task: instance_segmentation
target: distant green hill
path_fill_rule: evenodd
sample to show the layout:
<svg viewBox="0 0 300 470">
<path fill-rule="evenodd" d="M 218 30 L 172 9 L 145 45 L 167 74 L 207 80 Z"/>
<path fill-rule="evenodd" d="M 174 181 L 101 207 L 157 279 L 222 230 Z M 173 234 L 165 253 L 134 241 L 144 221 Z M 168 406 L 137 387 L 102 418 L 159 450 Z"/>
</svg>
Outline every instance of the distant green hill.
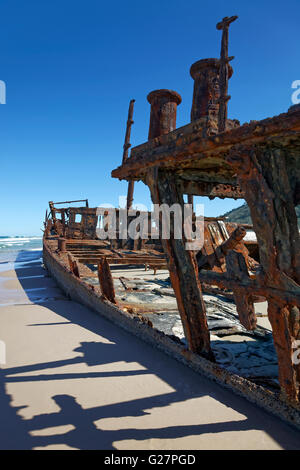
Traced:
<svg viewBox="0 0 300 470">
<path fill-rule="evenodd" d="M 252 222 L 249 209 L 246 203 L 245 204 L 224 214 L 222 217 L 226 217 L 227 220 L 231 222 L 247 224 L 252 224 Z M 299 204 L 296 208 L 296 211 L 298 223 L 298 227 L 300 228 L 300 207 Z"/>
</svg>

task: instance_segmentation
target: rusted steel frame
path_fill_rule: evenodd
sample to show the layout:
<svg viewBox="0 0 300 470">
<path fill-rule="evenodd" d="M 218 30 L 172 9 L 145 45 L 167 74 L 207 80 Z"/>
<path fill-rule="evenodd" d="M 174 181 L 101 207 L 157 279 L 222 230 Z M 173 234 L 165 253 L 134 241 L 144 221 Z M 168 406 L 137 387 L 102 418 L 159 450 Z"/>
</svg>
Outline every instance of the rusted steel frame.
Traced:
<svg viewBox="0 0 300 470">
<path fill-rule="evenodd" d="M 215 252 L 208 255 L 203 256 L 201 252 L 198 253 L 196 257 L 197 261 L 198 269 L 201 269 L 207 265 L 211 267 L 215 266 L 222 258 L 225 260 L 225 257 L 228 252 L 236 247 L 245 236 L 247 231 L 242 227 L 237 227 L 232 233 L 229 238 L 216 248 Z"/>
<path fill-rule="evenodd" d="M 157 166 L 177 169 L 184 164 L 185 168 L 194 168 L 196 161 L 198 168 L 202 159 L 205 163 L 207 157 L 212 156 L 220 158 L 220 164 L 219 168 L 220 173 L 224 167 L 224 153 L 235 145 L 255 145 L 273 139 L 278 142 L 284 139 L 291 139 L 295 140 L 295 145 L 300 143 L 300 110 L 295 112 L 283 114 L 257 122 L 253 122 L 245 124 L 230 131 L 203 139 L 200 130 L 194 130 L 195 124 L 191 123 L 168 134 L 147 142 L 136 147 L 132 148 L 130 157 L 124 165 L 112 171 L 112 177 L 124 179 L 128 178 L 137 180 L 143 178 L 144 173 L 151 167 Z"/>
<path fill-rule="evenodd" d="M 66 214 L 65 210 L 61 213 L 62 229 L 62 236 L 65 237 L 67 236 L 67 229 Z"/>
<path fill-rule="evenodd" d="M 218 125 L 219 132 L 225 131 L 227 119 L 227 103 L 230 98 L 228 95 L 228 62 L 235 57 L 228 57 L 228 48 L 229 28 L 230 24 L 238 18 L 236 15 L 231 17 L 225 17 L 222 21 L 217 24 L 217 29 L 223 31 L 222 36 L 221 48 L 220 61 L 220 91 Z"/>
<path fill-rule="evenodd" d="M 131 129 L 133 122 L 134 124 L 133 117 L 134 105 L 135 101 L 133 98 L 130 102 L 128 111 L 128 115 L 126 128 L 125 139 L 123 147 L 123 151 L 122 164 L 124 164 L 128 158 L 128 151 L 131 146 L 130 141 Z M 127 210 L 129 210 L 132 206 L 133 201 L 134 185 L 134 181 L 129 181 L 128 185 L 127 200 Z"/>
<path fill-rule="evenodd" d="M 166 265 L 166 260 L 162 259 L 158 259 L 148 258 L 146 257 L 142 258 L 138 256 L 137 257 L 119 258 L 113 258 L 108 256 L 106 257 L 110 264 L 121 264 L 125 265 L 132 264 L 136 265 L 141 264 L 141 265 L 148 264 Z M 92 264 L 98 264 L 96 263 L 100 260 L 99 259 L 103 258 L 103 255 L 98 257 L 91 257 L 76 255 L 76 258 L 81 262 Z"/>
<path fill-rule="evenodd" d="M 70 247 L 80 247 L 92 246 L 97 248 L 101 247 L 100 248 L 106 247 L 109 245 L 109 241 L 105 240 L 100 240 L 94 239 L 96 240 L 84 239 L 86 240 L 72 239 L 71 238 L 67 240 L 67 246 Z"/>
<path fill-rule="evenodd" d="M 68 231 L 67 229 L 68 238 L 77 238 L 77 240 L 87 239 L 92 240 L 96 238 L 97 216 L 96 212 L 96 208 L 80 207 L 70 207 L 68 211 L 69 218 L 68 225 Z M 76 221 L 76 217 L 78 215 L 81 217 L 80 222 Z"/>
<path fill-rule="evenodd" d="M 102 257 L 98 262 L 98 277 L 100 286 L 103 296 L 111 302 L 116 304 L 114 285 L 113 280 L 108 262 L 106 258 Z"/>
<path fill-rule="evenodd" d="M 50 203 L 55 206 L 55 205 L 60 204 L 68 204 L 80 202 L 84 202 L 86 203 L 86 207 L 90 207 L 88 205 L 88 199 L 83 199 L 81 200 L 66 201 L 60 202 L 56 202 L 50 201 L 49 204 L 50 206 Z"/>
<path fill-rule="evenodd" d="M 128 115 L 126 127 L 125 139 L 123 147 L 123 152 L 122 163 L 124 164 L 128 157 L 128 151 L 131 145 L 130 142 L 131 129 L 133 122 L 134 124 L 133 117 L 134 105 L 135 101 L 136 100 L 132 99 L 129 104 Z"/>
<path fill-rule="evenodd" d="M 268 303 L 268 314 L 269 320 L 272 326 L 274 342 L 278 358 L 279 372 L 279 380 L 283 397 L 291 401 L 299 402 L 300 365 L 293 364 L 293 356 L 296 351 L 297 354 L 298 341 L 300 340 L 299 327 L 300 320 L 299 317 L 299 309 L 296 307 L 292 307 L 275 302 L 271 300 Z"/>
<path fill-rule="evenodd" d="M 78 256 L 82 255 L 82 256 L 86 255 L 91 256 L 95 255 L 96 256 L 100 255 L 105 256 L 107 255 L 108 250 L 87 251 L 83 250 L 75 250 L 68 248 L 68 251 L 72 253 L 74 256 Z"/>
<path fill-rule="evenodd" d="M 261 269 L 259 282 L 267 287 L 276 287 L 284 292 L 290 290 L 299 298 L 300 294 L 300 240 L 295 210 L 294 201 L 286 166 L 286 149 L 268 147 L 253 148 L 238 146 L 228 155 L 227 160 L 237 171 L 239 182 L 245 193 L 245 197 L 249 207 L 259 246 Z M 293 362 L 293 345 L 299 336 L 299 332 L 295 325 L 299 323 L 299 313 L 300 301 L 295 303 L 267 297 L 268 301 L 268 313 L 273 331 L 274 342 L 278 358 L 279 372 L 279 377 L 282 393 L 286 399 L 299 402 L 299 387 L 300 365 Z M 298 317 L 297 321 L 293 320 L 296 312 Z"/>
<path fill-rule="evenodd" d="M 129 181 L 128 185 L 127 198 L 127 210 L 129 210 L 132 206 L 133 202 L 134 188 L 134 181 L 132 180 L 133 181 Z"/>
<path fill-rule="evenodd" d="M 89 249 L 82 247 L 84 248 L 80 249 L 68 248 L 68 251 L 75 255 L 101 255 L 105 254 L 106 251 L 109 251 L 107 250 L 103 250 L 100 248 L 96 250 L 91 249 L 90 251 Z"/>
<path fill-rule="evenodd" d="M 49 201 L 49 207 L 51 215 L 52 220 L 53 222 L 54 230 L 57 231 L 57 224 L 56 213 L 56 209 L 55 209 L 53 201 Z"/>
<path fill-rule="evenodd" d="M 62 214 L 62 210 L 57 209 L 53 207 L 51 210 L 52 220 L 54 230 L 57 235 L 64 235 L 65 229 L 63 222 L 59 219 L 57 219 L 56 214 L 57 212 L 61 214 Z"/>
<path fill-rule="evenodd" d="M 195 181 L 190 181 L 180 178 L 179 182 L 181 190 L 184 194 L 202 196 L 206 196 L 211 199 L 216 197 L 223 198 L 243 199 L 244 195 L 238 185 L 234 185 L 215 182 L 211 182 L 203 181 L 199 182 Z"/>
<path fill-rule="evenodd" d="M 157 258 L 163 257 L 162 250 L 156 248 L 157 245 L 150 244 L 149 246 L 155 246 L 154 249 L 148 247 L 148 245 L 141 250 L 140 249 L 136 250 L 130 250 L 130 255 L 127 250 L 110 248 L 109 245 L 96 247 L 92 246 L 90 247 L 87 245 L 80 247 L 69 246 L 67 242 L 68 247 L 68 251 L 71 251 L 72 253 L 85 254 L 91 254 L 110 255 L 118 257 L 138 256 L 142 256 L 159 257 Z"/>
<path fill-rule="evenodd" d="M 262 282 L 260 278 L 256 279 L 249 278 L 242 281 L 234 281 L 225 274 L 203 269 L 199 271 L 199 277 L 200 281 L 212 285 L 231 290 L 235 288 L 244 289 L 246 293 L 247 291 L 253 295 L 256 295 L 272 299 L 276 302 L 289 304 L 294 306 L 300 304 L 300 293 L 298 292 L 267 286 Z"/>
<path fill-rule="evenodd" d="M 300 240 L 294 203 L 285 163 L 285 152 L 277 148 L 251 147 L 237 146 L 228 153 L 227 160 L 237 171 L 240 184 L 244 189 L 245 197 L 249 207 L 254 228 L 259 246 L 261 264 L 264 270 L 265 284 L 269 286 L 276 286 L 290 290 L 300 291 Z"/>
<path fill-rule="evenodd" d="M 100 251 L 94 252 L 85 252 L 78 250 L 80 251 L 67 250 L 69 251 L 73 254 L 72 255 L 78 258 L 84 258 L 82 257 L 91 258 L 98 258 L 103 256 L 107 256 L 107 253 L 99 250 Z"/>
<path fill-rule="evenodd" d="M 247 293 L 242 289 L 233 286 L 232 290 L 233 290 L 234 299 L 241 324 L 248 330 L 253 330 L 256 328 L 257 320 L 254 307 L 254 300 L 251 293 Z M 231 249 L 227 251 L 226 260 L 226 276 L 234 281 L 240 281 L 247 280 L 250 278 L 247 265 L 243 253 Z"/>
<path fill-rule="evenodd" d="M 186 250 L 184 234 L 182 239 L 174 239 L 174 221 L 171 217 L 170 226 L 170 239 L 161 239 L 162 244 L 167 260 L 172 286 L 175 292 L 177 303 L 181 318 L 184 331 L 190 350 L 197 353 L 205 356 L 211 360 L 215 360 L 210 345 L 210 339 L 206 316 L 206 312 L 199 280 L 197 266 L 193 252 Z M 183 213 L 184 206 L 183 195 L 179 192 L 173 173 L 161 171 L 157 169 L 152 169 L 147 173 L 146 184 L 149 186 L 153 203 L 161 205 L 166 204 L 170 207 L 175 203 L 180 204 Z"/>
<path fill-rule="evenodd" d="M 47 208 L 46 210 L 44 224 L 44 235 L 46 238 L 49 236 L 51 225 L 52 227 L 52 223 L 49 217 L 50 217 L 50 211 L 49 214 Z"/>
<path fill-rule="evenodd" d="M 49 218 L 46 224 L 45 225 L 44 235 L 46 239 L 47 238 L 50 236 L 50 232 L 52 227 L 52 223 L 50 219 Z"/>
<path fill-rule="evenodd" d="M 163 256 L 148 256 L 145 254 L 137 254 L 129 256 L 118 256 L 118 254 L 112 254 L 108 252 L 96 254 L 91 253 L 90 255 L 86 253 L 75 252 L 71 252 L 75 257 L 80 258 L 94 258 L 94 259 L 98 258 L 98 259 L 103 257 L 104 256 L 111 262 L 115 261 L 118 262 L 137 261 L 142 260 L 140 261 L 159 262 L 164 262 L 166 258 L 162 255 Z"/>
</svg>

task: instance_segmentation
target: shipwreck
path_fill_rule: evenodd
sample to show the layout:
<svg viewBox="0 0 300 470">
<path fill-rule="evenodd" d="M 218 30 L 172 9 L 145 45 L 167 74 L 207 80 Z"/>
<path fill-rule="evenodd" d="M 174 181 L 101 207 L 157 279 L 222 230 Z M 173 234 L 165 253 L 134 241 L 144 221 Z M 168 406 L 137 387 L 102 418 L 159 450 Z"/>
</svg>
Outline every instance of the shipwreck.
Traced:
<svg viewBox="0 0 300 470">
<path fill-rule="evenodd" d="M 50 202 L 46 213 L 43 246 L 45 267 L 67 294 L 198 371 L 300 427 L 300 359 L 296 349 L 300 347 L 300 239 L 295 208 L 300 202 L 300 105 L 292 106 L 287 113 L 260 121 L 252 121 L 243 125 L 227 117 L 228 83 L 233 71 L 228 54 L 228 28 L 237 17 L 225 17 L 216 27 L 222 31 L 221 57 L 198 60 L 190 67 L 190 74 L 194 82 L 191 123 L 176 129 L 176 112 L 182 100 L 178 92 L 166 89 L 152 91 L 147 97 L 151 107 L 148 141 L 129 150 L 134 101 L 130 101 L 123 154 L 122 165 L 112 171 L 112 177 L 128 181 L 126 229 L 130 223 L 135 181 L 143 181 L 149 188 L 153 203 L 160 205 L 193 205 L 193 196 L 245 199 L 250 209 L 253 226 L 234 224 L 220 218 L 204 218 L 204 245 L 198 250 L 186 250 L 187 237 L 174 237 L 176 229 L 174 219 L 170 219 L 170 237 L 124 238 L 119 230 L 113 239 L 99 239 L 97 232 L 100 223 L 105 231 L 110 215 L 108 209 L 90 208 L 87 200 L 82 201 Z M 270 329 L 259 324 L 257 316 L 261 301 L 266 303 Z M 150 212 L 144 214 L 143 219 L 149 230 L 152 224 Z M 115 209 L 115 217 L 119 221 L 122 216 L 122 209 Z M 197 225 L 197 217 L 193 212 L 190 225 Z M 156 233 L 161 234 L 159 224 Z"/>
</svg>

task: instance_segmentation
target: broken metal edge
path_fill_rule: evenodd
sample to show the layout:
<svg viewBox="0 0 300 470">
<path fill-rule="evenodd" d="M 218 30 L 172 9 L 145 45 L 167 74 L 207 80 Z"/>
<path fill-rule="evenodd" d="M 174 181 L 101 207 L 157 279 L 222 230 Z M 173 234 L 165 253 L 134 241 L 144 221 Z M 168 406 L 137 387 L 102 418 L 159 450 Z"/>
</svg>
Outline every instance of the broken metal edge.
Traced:
<svg viewBox="0 0 300 470">
<path fill-rule="evenodd" d="M 110 302 L 103 299 L 100 294 L 87 284 L 68 270 L 57 254 L 53 253 L 44 241 L 43 246 L 43 258 L 45 268 L 69 298 L 86 306 L 106 319 L 139 338 L 190 368 L 195 372 L 215 382 L 261 408 L 300 430 L 300 409 L 284 401 L 275 393 L 242 377 L 232 373 L 218 365 L 190 351 L 183 345 L 176 342 L 162 332 L 150 326 L 137 317 L 122 310 Z"/>
</svg>

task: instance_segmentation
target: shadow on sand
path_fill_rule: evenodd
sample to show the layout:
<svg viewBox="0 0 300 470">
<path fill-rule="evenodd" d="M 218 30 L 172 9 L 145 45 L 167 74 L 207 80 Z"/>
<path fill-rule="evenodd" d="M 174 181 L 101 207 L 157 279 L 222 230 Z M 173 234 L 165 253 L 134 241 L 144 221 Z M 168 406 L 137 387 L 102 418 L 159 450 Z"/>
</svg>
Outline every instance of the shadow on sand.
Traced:
<svg viewBox="0 0 300 470">
<path fill-rule="evenodd" d="M 70 352 L 70 358 L 46 363 L 40 362 L 32 365 L 0 369 L 0 413 L 1 417 L 0 430 L 0 449 L 29 449 L 61 444 L 78 449 L 114 449 L 114 442 L 125 440 L 143 441 L 149 439 L 174 439 L 182 437 L 224 433 L 235 431 L 262 430 L 281 446 L 286 449 L 300 448 L 299 433 L 240 397 L 236 396 L 210 381 L 196 374 L 176 361 L 122 330 L 115 331 L 117 327 L 86 308 L 84 316 L 76 310 L 72 311 L 73 301 L 51 301 L 41 304 L 61 317 L 63 324 L 69 323 L 78 325 L 108 340 L 112 343 L 94 342 L 82 342 L 80 347 Z M 78 401 L 75 388 L 73 394 L 61 394 L 52 396 L 52 400 L 59 407 L 59 411 L 35 416 L 31 419 L 24 419 L 17 413 L 27 405 L 19 407 L 11 407 L 11 398 L 6 391 L 6 383 L 44 381 L 101 377 L 116 377 L 153 374 L 174 390 L 169 393 L 105 405 L 99 400 L 99 404 L 91 408 L 83 408 Z M 101 419 L 145 416 L 152 408 L 161 408 L 161 414 L 169 405 L 204 396 L 208 396 L 243 415 L 245 419 L 223 422 L 213 422 L 206 424 L 169 426 L 146 429 L 128 429 L 105 430 L 101 429 Z M 43 370 L 74 364 L 84 363 L 89 367 L 101 364 L 115 363 L 119 361 L 141 364 L 141 370 L 77 373 L 67 373 L 43 374 Z M 72 428 L 63 434 L 45 435 L 34 436 L 34 432 L 58 426 L 67 426 Z M 16 267 L 16 271 L 21 283 L 24 276 L 21 268 Z M 31 328 L 50 325 L 46 323 L 27 325 Z M 40 371 L 39 375 L 19 375 L 34 371 Z M 32 268 L 43 269 L 35 260 Z"/>
</svg>

